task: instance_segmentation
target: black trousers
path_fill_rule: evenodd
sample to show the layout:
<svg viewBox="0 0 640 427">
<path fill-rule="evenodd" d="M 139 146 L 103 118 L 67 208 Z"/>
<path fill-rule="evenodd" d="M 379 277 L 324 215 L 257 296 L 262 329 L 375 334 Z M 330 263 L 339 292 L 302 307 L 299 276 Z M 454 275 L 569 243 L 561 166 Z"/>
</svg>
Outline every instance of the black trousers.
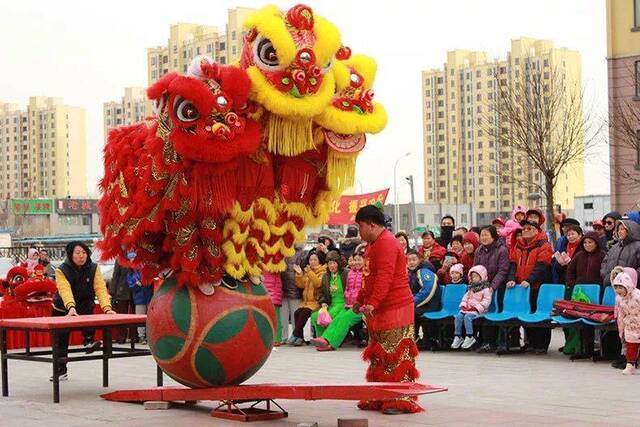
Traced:
<svg viewBox="0 0 640 427">
<path fill-rule="evenodd" d="M 70 333 L 67 331 L 57 331 L 57 340 L 56 340 L 59 351 L 59 355 L 62 357 L 68 357 L 69 337 Z M 76 301 L 76 312 L 83 315 L 92 314 L 94 313 L 95 304 L 93 299 L 85 301 Z M 94 341 L 95 329 L 84 329 L 82 331 L 85 344 Z M 61 311 L 53 308 L 53 317 L 66 316 L 69 310 Z M 59 364 L 61 373 L 67 372 L 66 363 Z"/>
<path fill-rule="evenodd" d="M 132 300 L 112 300 L 113 309 L 116 313 L 121 314 L 128 314 L 135 313 L 135 306 Z M 127 338 L 131 340 L 135 340 L 137 336 L 137 328 L 133 327 L 128 329 L 126 328 L 115 328 L 118 343 L 122 344 L 126 342 Z"/>
<path fill-rule="evenodd" d="M 303 338 L 304 334 L 303 329 L 306 323 L 312 314 L 312 310 L 308 308 L 298 308 L 294 313 L 294 323 L 295 323 L 293 332 L 293 336 L 299 338 Z"/>
</svg>

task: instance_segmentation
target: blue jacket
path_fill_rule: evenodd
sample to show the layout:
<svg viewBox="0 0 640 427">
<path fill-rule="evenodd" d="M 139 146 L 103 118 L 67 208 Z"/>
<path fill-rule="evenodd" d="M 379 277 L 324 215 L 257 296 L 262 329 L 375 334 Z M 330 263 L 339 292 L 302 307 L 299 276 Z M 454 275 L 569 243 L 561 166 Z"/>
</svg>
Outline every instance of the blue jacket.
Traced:
<svg viewBox="0 0 640 427">
<path fill-rule="evenodd" d="M 419 265 L 417 269 L 413 271 L 409 270 L 409 282 L 412 293 L 414 296 L 414 305 L 417 309 L 419 307 L 425 311 L 439 311 L 441 307 L 441 301 L 440 288 L 438 285 L 437 275 L 423 263 Z"/>
<path fill-rule="evenodd" d="M 565 284 L 565 278 L 566 266 L 563 266 L 558 263 L 554 257 L 551 264 L 552 274 L 552 283 L 557 284 Z M 557 240 L 554 251 L 561 253 L 566 251 L 568 243 L 568 240 L 566 236 L 562 236 Z"/>
<path fill-rule="evenodd" d="M 133 301 L 135 305 L 145 305 L 149 304 L 152 298 L 153 294 L 153 286 L 138 286 L 137 284 L 141 279 L 140 271 L 132 270 L 127 277 L 127 281 L 129 288 L 131 288 L 133 296 Z"/>
</svg>

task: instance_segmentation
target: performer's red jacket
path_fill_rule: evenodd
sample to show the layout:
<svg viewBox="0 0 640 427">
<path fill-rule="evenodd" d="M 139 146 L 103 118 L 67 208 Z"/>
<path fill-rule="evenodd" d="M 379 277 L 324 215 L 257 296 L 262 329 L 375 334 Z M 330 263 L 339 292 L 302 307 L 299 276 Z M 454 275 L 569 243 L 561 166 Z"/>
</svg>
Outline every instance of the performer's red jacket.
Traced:
<svg viewBox="0 0 640 427">
<path fill-rule="evenodd" d="M 373 315 L 367 318 L 368 327 L 373 330 L 386 330 L 406 326 L 413 323 L 414 317 L 413 297 L 409 286 L 405 254 L 397 240 L 391 232 L 384 230 L 374 242 L 368 245 L 365 255 L 365 276 L 363 287 L 358 296 L 358 302 L 363 305 L 371 305 L 373 309 Z"/>
</svg>

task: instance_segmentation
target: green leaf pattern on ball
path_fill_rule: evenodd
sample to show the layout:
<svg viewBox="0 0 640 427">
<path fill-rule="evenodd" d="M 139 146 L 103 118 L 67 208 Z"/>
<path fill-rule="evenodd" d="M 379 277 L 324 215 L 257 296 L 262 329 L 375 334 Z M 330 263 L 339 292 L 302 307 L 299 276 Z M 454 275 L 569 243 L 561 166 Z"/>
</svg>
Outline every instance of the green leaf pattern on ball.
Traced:
<svg viewBox="0 0 640 427">
<path fill-rule="evenodd" d="M 154 297 L 158 297 L 162 296 L 168 292 L 173 288 L 176 283 L 174 277 L 169 277 L 171 278 L 166 279 L 163 283 L 154 293 Z"/>
<path fill-rule="evenodd" d="M 171 359 L 177 355 L 181 351 L 185 344 L 185 340 L 183 338 L 172 336 L 164 336 L 156 341 L 155 345 L 155 349 L 154 353 L 157 358 L 161 360 L 167 360 Z"/>
<path fill-rule="evenodd" d="M 189 292 L 185 286 L 175 292 L 171 305 L 172 315 L 175 323 L 183 333 L 187 334 L 190 326 L 191 316 L 191 302 L 189 296 Z"/>
<path fill-rule="evenodd" d="M 217 321 L 208 332 L 204 339 L 205 343 L 215 344 L 219 344 L 231 339 L 243 330 L 248 320 L 248 310 L 244 309 L 241 309 L 228 314 Z"/>
<path fill-rule="evenodd" d="M 215 356 L 211 352 L 206 349 L 201 347 L 198 350 L 195 357 L 195 366 L 200 376 L 211 385 L 220 385 L 224 384 L 225 376 L 224 368 Z"/>
<path fill-rule="evenodd" d="M 261 339 L 265 347 L 270 348 L 273 344 L 273 330 L 271 325 L 266 317 L 261 313 L 256 311 L 252 311 L 253 316 Z"/>
</svg>

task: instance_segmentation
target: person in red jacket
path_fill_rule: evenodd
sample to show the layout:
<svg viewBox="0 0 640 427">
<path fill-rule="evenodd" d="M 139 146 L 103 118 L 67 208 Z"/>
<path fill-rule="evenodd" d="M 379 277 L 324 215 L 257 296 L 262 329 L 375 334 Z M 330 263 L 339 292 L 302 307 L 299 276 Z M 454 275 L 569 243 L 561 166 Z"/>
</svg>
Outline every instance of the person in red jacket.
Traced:
<svg viewBox="0 0 640 427">
<path fill-rule="evenodd" d="M 370 364 L 366 376 L 368 382 L 414 382 L 419 375 L 415 365 L 415 358 L 418 352 L 414 339 L 414 308 L 413 299 L 408 279 L 405 256 L 400 244 L 384 226 L 384 216 L 381 210 L 373 205 L 362 207 L 357 213 L 356 217 L 361 237 L 368 245 L 365 253 L 364 284 L 352 309 L 365 315 L 369 333 L 369 342 L 361 357 Z M 368 410 L 381 410 L 386 414 L 414 413 L 422 411 L 415 398 L 379 401 L 359 401 L 358 408 Z"/>
<path fill-rule="evenodd" d="M 421 235 L 422 239 L 423 245 L 419 247 L 418 251 L 422 259 L 426 260 L 432 263 L 436 269 L 440 268 L 445 255 L 447 251 L 447 249 L 440 245 L 436 240 L 432 231 L 428 230 Z"/>
<path fill-rule="evenodd" d="M 470 270 L 474 265 L 475 252 L 480 245 L 478 235 L 473 232 L 468 232 L 463 235 L 463 244 L 464 250 L 461 259 L 461 263 L 463 264 L 465 277 L 467 276 Z"/>
<path fill-rule="evenodd" d="M 551 279 L 551 262 L 553 249 L 541 227 L 544 222 L 544 217 L 540 211 L 541 219 L 540 223 L 526 220 L 521 223 L 522 229 L 522 235 L 510 252 L 510 262 L 509 279 L 506 287 L 513 287 L 517 283 L 524 287 L 531 287 L 530 300 L 532 311 L 536 311 L 537 299 L 540 286 Z M 547 328 L 525 328 L 530 345 L 524 349 L 540 354 L 546 354 L 551 338 L 551 330 Z"/>
</svg>

